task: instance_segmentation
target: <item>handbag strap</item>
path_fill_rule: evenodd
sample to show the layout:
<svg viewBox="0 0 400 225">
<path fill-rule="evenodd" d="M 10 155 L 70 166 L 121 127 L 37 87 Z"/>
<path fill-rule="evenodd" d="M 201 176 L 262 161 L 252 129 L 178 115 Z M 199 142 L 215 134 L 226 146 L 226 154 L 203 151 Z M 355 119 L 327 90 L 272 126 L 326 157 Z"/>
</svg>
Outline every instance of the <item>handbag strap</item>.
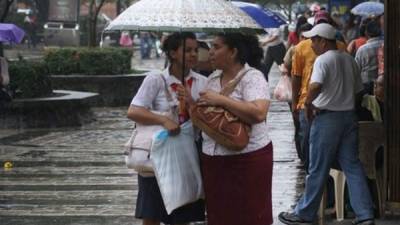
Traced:
<svg viewBox="0 0 400 225">
<path fill-rule="evenodd" d="M 221 91 L 220 94 L 225 96 L 229 96 L 234 90 L 237 85 L 241 80 L 247 73 L 248 71 L 252 70 L 252 68 L 248 68 L 244 70 L 238 75 L 233 79 L 229 81 Z"/>
<path fill-rule="evenodd" d="M 164 76 L 161 74 L 161 77 L 163 80 L 165 91 L 168 102 L 173 102 L 173 99 L 168 87 L 167 82 Z"/>
</svg>

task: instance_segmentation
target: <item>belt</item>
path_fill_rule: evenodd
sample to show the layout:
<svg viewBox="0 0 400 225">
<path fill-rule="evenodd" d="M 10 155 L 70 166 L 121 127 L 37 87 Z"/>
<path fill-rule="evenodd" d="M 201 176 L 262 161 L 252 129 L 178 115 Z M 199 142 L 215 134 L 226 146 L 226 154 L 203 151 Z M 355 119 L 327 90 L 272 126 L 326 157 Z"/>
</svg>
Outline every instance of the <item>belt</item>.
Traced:
<svg viewBox="0 0 400 225">
<path fill-rule="evenodd" d="M 320 109 L 316 108 L 315 110 L 314 108 L 314 115 L 320 115 L 333 112 L 337 112 L 339 111 L 335 111 L 324 109 Z"/>
</svg>

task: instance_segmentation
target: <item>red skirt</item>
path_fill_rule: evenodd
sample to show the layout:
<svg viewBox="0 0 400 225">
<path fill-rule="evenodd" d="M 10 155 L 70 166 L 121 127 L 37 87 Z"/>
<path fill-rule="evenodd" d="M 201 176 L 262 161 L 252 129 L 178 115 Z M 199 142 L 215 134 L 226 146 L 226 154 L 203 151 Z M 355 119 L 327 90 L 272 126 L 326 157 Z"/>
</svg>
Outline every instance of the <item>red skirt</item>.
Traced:
<svg viewBox="0 0 400 225">
<path fill-rule="evenodd" d="M 272 142 L 266 146 L 256 151 L 239 155 L 223 156 L 211 156 L 204 154 L 201 155 L 203 179 L 205 192 L 207 216 L 208 225 L 268 225 L 273 223 L 272 210 L 272 201 L 271 190 L 273 163 L 273 151 Z"/>
</svg>

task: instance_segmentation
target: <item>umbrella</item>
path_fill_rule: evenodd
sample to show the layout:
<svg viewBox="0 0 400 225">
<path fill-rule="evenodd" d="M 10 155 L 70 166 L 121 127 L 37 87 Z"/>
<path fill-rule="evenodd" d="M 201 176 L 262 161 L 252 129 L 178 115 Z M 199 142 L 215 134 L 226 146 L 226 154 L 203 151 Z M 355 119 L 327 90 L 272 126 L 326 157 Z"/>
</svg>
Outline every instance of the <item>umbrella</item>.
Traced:
<svg viewBox="0 0 400 225">
<path fill-rule="evenodd" d="M 233 4 L 238 7 L 245 12 L 251 17 L 261 26 L 264 28 L 277 28 L 284 24 L 286 24 L 286 21 L 284 20 L 278 15 L 272 11 L 267 9 L 263 9 L 260 5 L 245 2 L 237 1 L 232 1 Z"/>
<path fill-rule="evenodd" d="M 14 24 L 0 23 L 0 42 L 19 43 L 20 43 L 25 35 L 25 33 L 22 29 L 15 25 Z"/>
<path fill-rule="evenodd" d="M 180 32 L 188 31 L 195 32 L 239 32 L 248 33 L 263 32 L 263 28 L 256 23 L 252 18 L 229 2 L 225 0 L 140 0 L 129 7 L 110 23 L 105 29 L 105 31 L 119 30 L 148 31 L 157 31 Z M 184 72 L 185 64 L 183 59 L 183 70 Z M 185 49 L 185 42 L 183 42 L 183 49 Z"/>
<path fill-rule="evenodd" d="M 132 30 L 137 31 L 141 30 L 154 31 L 169 31 L 174 32 L 178 31 L 205 32 L 230 32 L 239 31 L 247 33 L 258 30 L 262 33 L 262 28 L 249 16 L 226 0 L 141 0 L 132 5 L 111 22 L 105 29 L 105 31 L 112 30 Z"/>
<path fill-rule="evenodd" d="M 364 2 L 355 6 L 351 11 L 354 15 L 367 16 L 367 17 L 372 16 L 376 16 L 380 15 L 384 13 L 384 4 L 379 2 Z"/>
</svg>

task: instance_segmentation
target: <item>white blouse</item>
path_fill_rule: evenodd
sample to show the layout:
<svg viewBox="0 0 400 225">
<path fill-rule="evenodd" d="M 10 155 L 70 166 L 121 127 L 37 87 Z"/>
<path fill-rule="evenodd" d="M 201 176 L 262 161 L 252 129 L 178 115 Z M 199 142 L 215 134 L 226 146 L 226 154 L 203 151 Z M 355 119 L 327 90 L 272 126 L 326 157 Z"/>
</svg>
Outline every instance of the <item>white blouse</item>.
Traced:
<svg viewBox="0 0 400 225">
<path fill-rule="evenodd" d="M 171 107 L 176 108 L 179 103 L 177 99 L 176 93 L 172 89 L 170 85 L 174 83 L 181 84 L 181 81 L 174 76 L 170 74 L 168 68 L 162 71 L 152 71 L 146 76 L 137 93 L 130 104 L 136 106 L 144 107 L 150 110 L 161 111 L 168 111 Z M 199 98 L 199 92 L 203 90 L 206 86 L 207 78 L 191 70 L 190 69 L 189 75 L 185 77 L 186 81 L 191 78 L 194 80 L 192 81 L 191 94 L 193 99 L 196 100 Z M 172 97 L 173 101 L 169 104 L 165 90 L 165 85 L 164 78 L 165 80 L 169 91 Z"/>
<path fill-rule="evenodd" d="M 218 144 L 203 132 L 202 134 L 203 138 L 203 153 L 210 155 L 231 155 L 247 153 L 260 149 L 270 143 L 271 141 L 268 134 L 268 129 L 266 120 L 256 124 L 252 124 L 251 129 L 249 143 L 242 151 L 232 151 Z M 270 100 L 270 96 L 268 84 L 260 70 L 252 69 L 246 73 L 230 95 L 230 97 L 236 100 L 248 102 L 261 99 Z M 217 92 L 221 92 L 221 87 L 220 78 L 223 71 L 215 71 L 208 79 L 207 85 L 206 89 Z M 246 64 L 242 70 L 238 74 L 240 74 L 243 70 L 247 70 L 251 67 Z"/>
</svg>

